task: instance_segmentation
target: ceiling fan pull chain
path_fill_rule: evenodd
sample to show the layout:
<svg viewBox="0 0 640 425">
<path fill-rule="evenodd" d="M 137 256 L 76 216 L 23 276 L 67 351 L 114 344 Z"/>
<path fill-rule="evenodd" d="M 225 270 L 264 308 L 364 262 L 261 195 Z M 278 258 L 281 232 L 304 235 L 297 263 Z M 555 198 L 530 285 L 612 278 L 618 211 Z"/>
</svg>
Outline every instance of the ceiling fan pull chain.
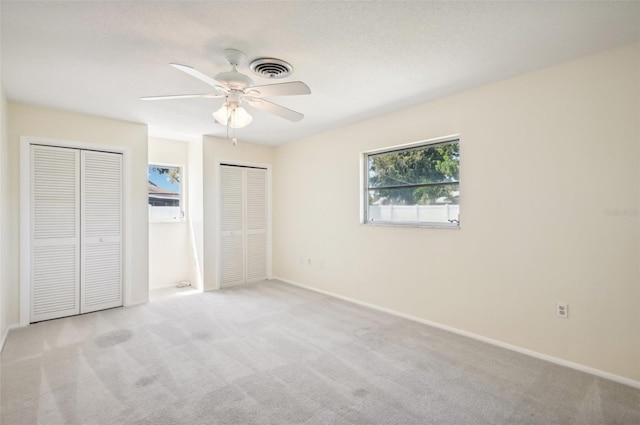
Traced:
<svg viewBox="0 0 640 425">
<path fill-rule="evenodd" d="M 229 139 L 229 128 L 230 124 L 231 112 L 229 108 L 229 103 L 228 96 L 225 96 L 225 105 L 227 106 L 227 110 L 226 129 L 226 137 L 228 141 Z"/>
<path fill-rule="evenodd" d="M 237 145 L 236 130 L 235 119 L 236 109 L 234 108 L 232 112 L 233 116 L 234 124 L 233 128 L 233 132 L 232 145 L 235 146 Z"/>
</svg>

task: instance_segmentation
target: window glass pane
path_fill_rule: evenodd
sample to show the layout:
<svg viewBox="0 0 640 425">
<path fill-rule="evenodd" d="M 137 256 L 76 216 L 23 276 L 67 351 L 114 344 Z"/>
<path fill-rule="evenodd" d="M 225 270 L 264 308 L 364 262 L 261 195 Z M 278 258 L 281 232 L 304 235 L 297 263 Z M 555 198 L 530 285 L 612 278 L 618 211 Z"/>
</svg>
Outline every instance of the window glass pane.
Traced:
<svg viewBox="0 0 640 425">
<path fill-rule="evenodd" d="M 159 166 L 151 165 L 148 168 L 148 190 L 149 218 L 155 220 L 177 220 L 182 218 L 181 200 L 180 167 Z"/>
<path fill-rule="evenodd" d="M 459 178 L 459 142 L 429 146 L 378 154 L 368 155 L 368 182 L 369 188 L 419 184 L 432 183 L 457 182 Z"/>
<path fill-rule="evenodd" d="M 368 191 L 368 221 L 405 222 L 457 223 L 459 219 L 459 184 L 448 184 L 411 188 L 387 189 L 372 189 Z"/>
</svg>

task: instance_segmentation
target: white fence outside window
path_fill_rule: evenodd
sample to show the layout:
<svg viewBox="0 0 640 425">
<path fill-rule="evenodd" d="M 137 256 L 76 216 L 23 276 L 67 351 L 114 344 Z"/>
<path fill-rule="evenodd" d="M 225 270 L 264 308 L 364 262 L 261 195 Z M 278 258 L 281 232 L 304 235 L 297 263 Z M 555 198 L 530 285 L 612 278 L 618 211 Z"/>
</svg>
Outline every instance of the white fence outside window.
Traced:
<svg viewBox="0 0 640 425">
<path fill-rule="evenodd" d="M 149 205 L 149 219 L 152 221 L 167 221 L 180 220 L 183 218 L 183 214 L 179 206 L 153 206 Z"/>
<path fill-rule="evenodd" d="M 449 220 L 459 220 L 460 205 L 446 204 L 443 205 L 369 205 L 369 220 L 376 221 L 411 222 L 422 222 L 449 223 Z"/>
</svg>

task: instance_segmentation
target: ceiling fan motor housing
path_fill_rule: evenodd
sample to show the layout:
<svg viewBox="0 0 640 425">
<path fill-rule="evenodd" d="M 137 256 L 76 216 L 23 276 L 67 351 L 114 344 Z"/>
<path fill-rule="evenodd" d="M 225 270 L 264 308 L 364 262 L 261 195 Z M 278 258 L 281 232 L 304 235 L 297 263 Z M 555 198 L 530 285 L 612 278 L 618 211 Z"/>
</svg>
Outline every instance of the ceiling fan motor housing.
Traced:
<svg viewBox="0 0 640 425">
<path fill-rule="evenodd" d="M 218 81 L 221 82 L 231 89 L 240 90 L 250 87 L 254 84 L 252 79 L 246 75 L 238 72 L 234 70 L 217 74 L 214 78 Z"/>
</svg>

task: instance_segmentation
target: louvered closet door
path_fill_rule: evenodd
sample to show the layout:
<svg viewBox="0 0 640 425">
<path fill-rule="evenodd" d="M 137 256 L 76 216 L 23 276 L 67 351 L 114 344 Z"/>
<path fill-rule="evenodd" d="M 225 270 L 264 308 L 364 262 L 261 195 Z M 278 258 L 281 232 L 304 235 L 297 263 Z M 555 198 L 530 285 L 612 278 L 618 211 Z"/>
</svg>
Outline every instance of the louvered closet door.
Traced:
<svg viewBox="0 0 640 425">
<path fill-rule="evenodd" d="M 81 158 L 82 240 L 81 259 L 81 312 L 85 313 L 113 307 L 122 306 L 122 186 L 123 163 L 121 154 L 90 151 L 81 151 Z"/>
<path fill-rule="evenodd" d="M 249 282 L 263 280 L 267 279 L 267 210 L 266 187 L 267 182 L 265 169 L 259 169 L 247 168 L 246 171 L 246 281 Z"/>
<path fill-rule="evenodd" d="M 220 174 L 221 182 L 221 253 L 220 257 L 221 267 L 220 273 L 221 277 L 221 286 L 232 286 L 237 284 L 244 283 L 245 256 L 244 227 L 244 173 L 242 168 L 230 166 L 221 166 Z"/>
<path fill-rule="evenodd" d="M 79 165 L 79 150 L 31 145 L 31 271 L 31 322 L 45 320 L 72 315 L 79 313 L 80 214 Z"/>
</svg>

